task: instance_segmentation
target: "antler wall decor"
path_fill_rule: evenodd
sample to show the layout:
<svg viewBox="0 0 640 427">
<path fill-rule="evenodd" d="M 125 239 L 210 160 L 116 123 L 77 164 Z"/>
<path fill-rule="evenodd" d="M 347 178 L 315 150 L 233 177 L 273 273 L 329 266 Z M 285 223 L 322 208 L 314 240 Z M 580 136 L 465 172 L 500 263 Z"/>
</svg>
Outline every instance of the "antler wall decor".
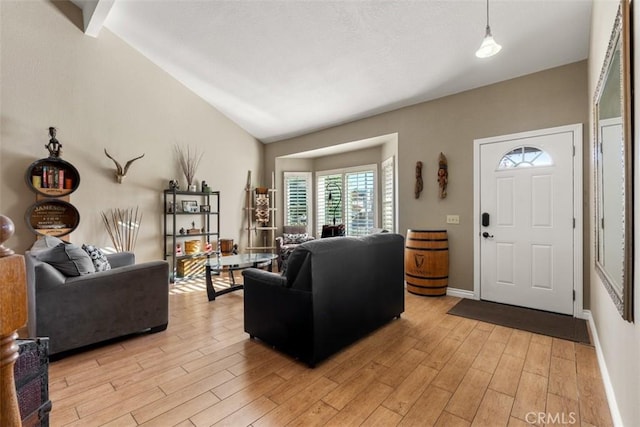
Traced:
<svg viewBox="0 0 640 427">
<path fill-rule="evenodd" d="M 128 170 L 131 165 L 134 161 L 144 157 L 145 154 L 127 161 L 123 169 L 118 161 L 117 161 L 108 153 L 106 149 L 104 149 L 106 156 L 114 162 L 116 166 L 116 170 L 115 175 L 118 183 L 122 183 L 122 181 L 126 176 Z"/>
</svg>

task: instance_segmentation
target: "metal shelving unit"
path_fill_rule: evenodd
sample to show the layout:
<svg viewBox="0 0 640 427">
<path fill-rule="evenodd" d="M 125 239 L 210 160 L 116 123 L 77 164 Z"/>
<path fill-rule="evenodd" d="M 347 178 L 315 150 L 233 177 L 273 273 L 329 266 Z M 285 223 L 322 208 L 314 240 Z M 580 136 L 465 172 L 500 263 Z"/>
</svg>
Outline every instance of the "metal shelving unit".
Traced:
<svg viewBox="0 0 640 427">
<path fill-rule="evenodd" d="M 172 281 L 193 277 L 192 275 L 177 276 L 177 263 L 186 260 L 202 258 L 203 262 L 217 252 L 220 235 L 220 191 L 204 192 L 195 192 L 175 190 L 164 190 L 164 255 L 164 260 L 171 260 Z M 176 255 L 177 244 L 198 237 L 201 241 L 201 247 L 205 249 L 207 241 L 213 246 L 211 251 L 204 250 L 191 254 L 184 253 L 184 244 L 182 244 L 183 255 Z M 195 200 L 199 203 L 198 207 L 204 205 L 209 205 L 209 211 L 187 212 L 178 211 L 178 201 Z M 190 222 L 198 222 L 199 227 L 202 231 L 198 233 L 188 233 L 180 234 L 179 229 L 184 227 L 178 222 L 183 218 L 192 220 Z M 204 266 L 201 273 L 195 275 L 204 274 Z M 171 212 L 169 206 L 174 206 Z"/>
</svg>

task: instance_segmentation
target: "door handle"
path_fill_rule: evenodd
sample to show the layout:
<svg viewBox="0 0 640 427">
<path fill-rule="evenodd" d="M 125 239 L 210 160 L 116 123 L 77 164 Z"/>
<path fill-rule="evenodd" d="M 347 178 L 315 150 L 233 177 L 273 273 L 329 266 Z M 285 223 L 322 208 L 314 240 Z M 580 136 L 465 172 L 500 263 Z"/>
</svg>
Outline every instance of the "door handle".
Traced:
<svg viewBox="0 0 640 427">
<path fill-rule="evenodd" d="M 485 232 L 482 233 L 482 237 L 487 238 L 493 238 L 494 236 L 485 231 Z"/>
</svg>

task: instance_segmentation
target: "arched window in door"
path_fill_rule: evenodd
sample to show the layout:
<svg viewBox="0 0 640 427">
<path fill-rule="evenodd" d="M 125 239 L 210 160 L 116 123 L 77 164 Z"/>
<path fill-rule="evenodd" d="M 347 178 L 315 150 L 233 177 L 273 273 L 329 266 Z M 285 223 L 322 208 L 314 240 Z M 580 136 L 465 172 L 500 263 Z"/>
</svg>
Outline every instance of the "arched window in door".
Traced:
<svg viewBox="0 0 640 427">
<path fill-rule="evenodd" d="M 526 167 L 538 167 L 551 166 L 553 163 L 550 155 L 546 152 L 538 148 L 529 146 L 522 146 L 514 149 L 504 155 L 499 162 L 498 169 L 508 169 Z"/>
</svg>

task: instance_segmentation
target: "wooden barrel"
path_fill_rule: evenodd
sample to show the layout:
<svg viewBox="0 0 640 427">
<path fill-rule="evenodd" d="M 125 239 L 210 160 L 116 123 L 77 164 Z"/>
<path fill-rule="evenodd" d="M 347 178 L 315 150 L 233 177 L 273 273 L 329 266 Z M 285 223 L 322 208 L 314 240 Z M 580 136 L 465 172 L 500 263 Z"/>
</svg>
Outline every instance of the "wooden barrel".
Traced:
<svg viewBox="0 0 640 427">
<path fill-rule="evenodd" d="M 424 296 L 445 296 L 448 284 L 449 260 L 447 230 L 410 230 L 407 233 L 405 253 L 405 278 L 408 292 Z"/>
</svg>

